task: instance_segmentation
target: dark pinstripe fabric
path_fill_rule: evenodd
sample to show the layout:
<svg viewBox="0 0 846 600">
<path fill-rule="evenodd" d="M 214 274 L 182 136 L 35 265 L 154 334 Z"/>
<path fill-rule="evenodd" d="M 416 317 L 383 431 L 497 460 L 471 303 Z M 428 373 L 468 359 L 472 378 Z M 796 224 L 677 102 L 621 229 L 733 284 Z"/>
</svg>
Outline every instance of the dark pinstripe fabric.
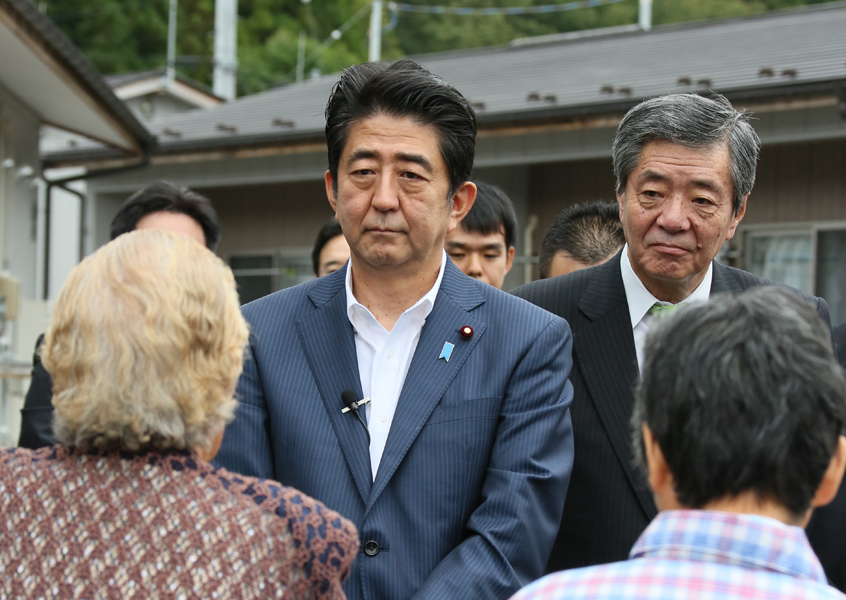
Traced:
<svg viewBox="0 0 846 600">
<path fill-rule="evenodd" d="M 842 368 L 846 369 L 846 322 L 834 328 L 834 334 L 836 350 L 839 362 Z"/>
<path fill-rule="evenodd" d="M 381 548 L 376 556 L 359 555 L 344 589 L 350 599 L 458 598 L 503 599 L 542 574 L 557 531 L 573 458 L 572 432 L 568 408 L 573 394 L 567 378 L 571 365 L 571 335 L 566 322 L 523 301 L 465 276 L 448 260 L 438 297 L 427 319 L 405 381 L 377 476 L 372 483 L 368 446 L 363 429 L 352 414 L 342 414 L 341 392 L 349 388 L 361 393 L 352 329 L 346 315 L 345 270 L 253 302 L 242 309 L 252 328 L 250 351 L 238 388 L 240 403 L 216 461 L 230 470 L 276 480 L 305 492 L 355 522 L 363 545 L 373 539 Z M 437 360 L 445 341 L 456 344 L 450 361 Z M 462 340 L 458 329 L 469 324 L 475 332 L 471 340 Z"/>
<path fill-rule="evenodd" d="M 574 389 L 574 401 L 571 407 L 575 444 L 575 460 L 560 530 L 547 568 L 548 572 L 626 559 L 633 544 L 657 512 L 647 485 L 634 467 L 629 425 L 634 398 L 633 390 L 639 376 L 631 322 L 622 280 L 619 255 L 602 265 L 567 275 L 522 286 L 513 293 L 566 319 L 572 328 L 574 364 L 571 379 Z M 711 293 L 740 292 L 751 287 L 774 283 L 715 262 Z M 821 509 L 815 515 L 809 528 L 810 541 L 819 548 L 826 537 L 836 541 L 841 549 L 846 544 L 846 532 L 838 516 L 836 531 L 826 531 L 824 522 L 833 523 L 830 509 Z M 819 553 L 824 566 L 842 580 L 844 552 Z M 811 297 L 825 323 L 830 323 L 828 308 L 824 300 Z"/>
</svg>

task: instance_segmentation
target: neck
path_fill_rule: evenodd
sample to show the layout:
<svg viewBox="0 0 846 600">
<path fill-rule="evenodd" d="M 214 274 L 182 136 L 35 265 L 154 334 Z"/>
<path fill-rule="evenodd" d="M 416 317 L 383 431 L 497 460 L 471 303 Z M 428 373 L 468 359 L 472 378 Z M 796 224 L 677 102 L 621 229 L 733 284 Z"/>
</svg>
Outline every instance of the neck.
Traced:
<svg viewBox="0 0 846 600">
<path fill-rule="evenodd" d="M 803 516 L 798 517 L 792 513 L 780 504 L 771 500 L 761 499 L 753 492 L 744 492 L 737 496 L 713 501 L 702 507 L 707 510 L 768 517 L 790 525 L 803 525 L 803 521 L 807 522 Z"/>
<path fill-rule="evenodd" d="M 695 291 L 705 278 L 708 272 L 707 268 L 701 272 L 687 278 L 680 280 L 663 279 L 657 280 L 651 277 L 640 269 L 633 261 L 630 261 L 633 269 L 636 275 L 641 281 L 646 289 L 659 301 L 676 304 L 686 299 Z"/>
<path fill-rule="evenodd" d="M 357 259 L 354 254 L 351 258 L 351 284 L 356 300 L 368 309 L 385 329 L 390 331 L 404 311 L 412 306 L 431 290 L 437 279 L 440 270 L 442 255 L 437 254 L 424 265 L 417 265 L 412 269 L 407 268 L 401 270 L 375 268 Z"/>
<path fill-rule="evenodd" d="M 755 492 L 744 492 L 738 495 L 714 500 L 700 507 L 703 510 L 738 514 L 763 516 L 774 519 L 791 526 L 806 526 L 810 518 L 810 511 L 803 515 L 797 517 L 783 506 L 775 501 L 760 498 Z M 673 494 L 672 498 L 656 499 L 660 510 L 682 510 L 690 508 L 679 503 Z"/>
</svg>

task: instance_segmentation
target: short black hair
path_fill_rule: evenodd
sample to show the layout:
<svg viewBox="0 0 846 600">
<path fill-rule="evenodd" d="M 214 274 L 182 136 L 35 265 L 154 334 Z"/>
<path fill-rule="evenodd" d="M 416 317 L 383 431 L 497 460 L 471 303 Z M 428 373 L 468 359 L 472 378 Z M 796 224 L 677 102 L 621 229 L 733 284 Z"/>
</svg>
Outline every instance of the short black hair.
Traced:
<svg viewBox="0 0 846 600">
<path fill-rule="evenodd" d="M 469 179 L 474 160 L 477 125 L 474 111 L 467 101 L 456 89 L 412 60 L 402 59 L 392 64 L 371 62 L 353 66 L 345 70 L 331 92 L 325 112 L 326 121 L 325 132 L 328 149 L 329 169 L 336 192 L 340 157 L 347 142 L 350 128 L 355 123 L 379 114 L 401 117 L 410 117 L 421 124 L 434 126 L 439 134 L 441 154 L 447 166 L 450 180 L 449 199 Z"/>
<path fill-rule="evenodd" d="M 619 216 L 619 204 L 609 202 L 591 202 L 593 203 L 576 204 L 563 210 L 549 229 L 542 242 L 539 254 L 539 270 L 542 279 L 549 276 L 553 259 L 556 253 L 564 251 L 574 260 L 587 265 L 594 265 L 614 254 L 625 244 L 624 230 Z"/>
<path fill-rule="evenodd" d="M 320 258 L 320 254 L 328 242 L 338 236 L 343 235 L 340 223 L 332 216 L 320 229 L 316 238 L 312 254 L 312 263 L 315 276 L 319 276 Z"/>
<path fill-rule="evenodd" d="M 467 232 L 489 235 L 504 232 L 506 250 L 516 245 L 517 221 L 513 205 L 509 197 L 498 187 L 474 179 L 478 191 L 472 208 L 459 225 Z"/>
<path fill-rule="evenodd" d="M 158 212 L 166 212 L 184 214 L 196 221 L 203 231 L 207 248 L 214 252 L 221 237 L 221 227 L 215 210 L 207 198 L 185 187 L 180 187 L 165 181 L 156 181 L 132 195 L 124 202 L 111 222 L 110 236 L 112 240 L 121 235 L 135 230 L 140 220 L 147 215 Z"/>
<path fill-rule="evenodd" d="M 838 444 L 846 423 L 846 382 L 834 354 L 830 329 L 819 317 L 810 299 L 784 287 L 762 286 L 736 296 L 716 296 L 706 303 L 695 303 L 661 316 L 653 325 L 646 341 L 642 380 L 637 391 L 632 422 L 633 443 L 637 460 L 644 469 L 642 423 L 649 426 L 673 475 L 677 500 L 685 507 L 700 508 L 714 501 L 753 491 L 759 499 L 777 502 L 798 519 L 807 511 Z"/>
</svg>

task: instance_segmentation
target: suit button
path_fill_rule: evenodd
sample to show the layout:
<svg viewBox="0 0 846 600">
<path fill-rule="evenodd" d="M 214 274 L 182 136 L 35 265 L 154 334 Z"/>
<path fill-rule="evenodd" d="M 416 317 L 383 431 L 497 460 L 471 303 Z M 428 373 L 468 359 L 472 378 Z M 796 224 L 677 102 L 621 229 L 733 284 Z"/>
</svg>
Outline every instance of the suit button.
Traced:
<svg viewBox="0 0 846 600">
<path fill-rule="evenodd" d="M 370 556 L 374 556 L 378 554 L 380 549 L 378 543 L 375 541 L 371 540 L 366 542 L 364 546 L 364 551 L 366 555 Z"/>
</svg>

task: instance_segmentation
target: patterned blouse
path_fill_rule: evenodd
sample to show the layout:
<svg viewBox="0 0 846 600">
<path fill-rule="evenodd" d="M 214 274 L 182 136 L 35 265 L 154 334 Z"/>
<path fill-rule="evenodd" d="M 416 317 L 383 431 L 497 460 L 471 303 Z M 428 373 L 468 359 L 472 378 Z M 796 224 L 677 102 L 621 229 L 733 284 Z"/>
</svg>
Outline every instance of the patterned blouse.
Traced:
<svg viewBox="0 0 846 600">
<path fill-rule="evenodd" d="M 358 550 L 357 532 L 350 522 L 304 494 L 276 483 L 238 475 L 211 466 L 192 453 L 80 453 L 60 446 L 33 451 L 19 448 L 0 451 L 0 598 L 91 599 L 239 599 L 243 598 L 344 599 L 341 585 Z"/>
</svg>

